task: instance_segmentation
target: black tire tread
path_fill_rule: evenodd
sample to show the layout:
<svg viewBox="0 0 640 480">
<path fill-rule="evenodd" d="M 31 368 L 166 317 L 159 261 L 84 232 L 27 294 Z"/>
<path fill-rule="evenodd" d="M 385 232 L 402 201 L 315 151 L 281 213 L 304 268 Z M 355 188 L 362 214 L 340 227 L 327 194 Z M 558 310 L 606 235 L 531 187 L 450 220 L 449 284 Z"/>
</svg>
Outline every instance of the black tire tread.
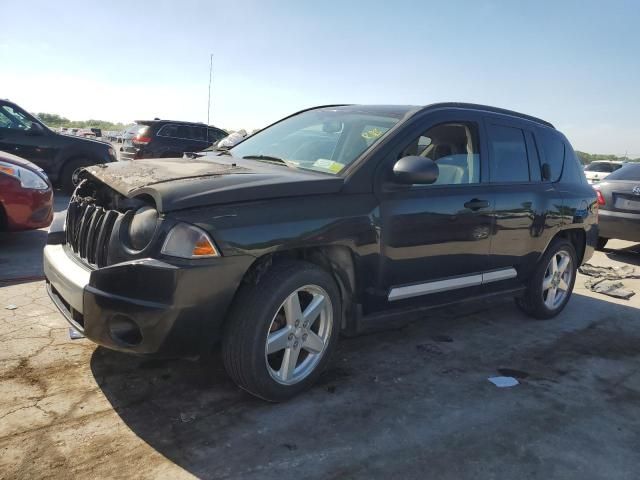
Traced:
<svg viewBox="0 0 640 480">
<path fill-rule="evenodd" d="M 555 238 L 551 243 L 542 257 L 528 283 L 527 288 L 523 296 L 516 298 L 516 303 L 521 310 L 526 314 L 536 319 L 543 320 L 550 319 L 558 315 L 564 308 L 571 296 L 576 279 L 577 271 L 577 257 L 575 248 L 571 242 L 564 238 Z M 567 298 L 560 308 L 553 311 L 547 309 L 542 300 L 542 296 L 540 290 L 542 279 L 552 255 L 561 249 L 565 249 L 571 254 L 573 262 L 574 272 L 569 292 Z"/>
<path fill-rule="evenodd" d="M 228 315 L 222 339 L 222 355 L 226 371 L 236 384 L 248 392 L 265 400 L 275 402 L 284 400 L 304 389 L 313 382 L 306 382 L 314 376 L 314 373 L 297 385 L 286 387 L 295 393 L 281 395 L 267 393 L 254 368 L 254 355 L 257 353 L 252 351 L 251 342 L 247 340 L 248 332 L 254 332 L 256 328 L 256 321 L 268 306 L 272 306 L 273 298 L 283 281 L 311 272 L 316 275 L 320 272 L 329 281 L 333 284 L 334 294 L 339 291 L 331 275 L 312 263 L 294 260 L 284 260 L 273 264 L 269 270 L 264 273 L 257 284 L 246 283 L 241 286 Z M 339 328 L 340 324 L 339 319 L 334 317 L 333 336 Z M 325 365 L 332 351 L 327 351 L 322 361 Z"/>
</svg>

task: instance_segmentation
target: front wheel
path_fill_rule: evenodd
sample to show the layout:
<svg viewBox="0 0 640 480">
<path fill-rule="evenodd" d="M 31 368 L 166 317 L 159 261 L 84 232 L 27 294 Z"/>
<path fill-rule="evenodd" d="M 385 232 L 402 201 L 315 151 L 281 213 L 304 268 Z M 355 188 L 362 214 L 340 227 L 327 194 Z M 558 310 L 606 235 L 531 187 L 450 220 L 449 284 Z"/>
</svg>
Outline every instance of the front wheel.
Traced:
<svg viewBox="0 0 640 480">
<path fill-rule="evenodd" d="M 554 317 L 562 311 L 570 297 L 575 283 L 577 268 L 577 258 L 574 246 L 568 240 L 559 238 L 553 241 L 542 258 L 530 280 L 525 294 L 516 300 L 517 305 L 527 314 L 538 319 L 549 319 Z"/>
<path fill-rule="evenodd" d="M 79 180 L 78 175 L 81 169 L 94 164 L 90 161 L 85 159 L 74 159 L 67 161 L 62 170 L 60 182 L 63 192 L 67 194 L 71 195 L 75 189 Z"/>
<path fill-rule="evenodd" d="M 274 264 L 261 278 L 257 285 L 244 285 L 235 300 L 228 319 L 223 339 L 222 352 L 226 370 L 235 382 L 250 393 L 269 401 L 277 402 L 286 400 L 312 385 L 325 367 L 336 344 L 340 326 L 341 298 L 335 282 L 329 273 L 310 263 L 298 261 L 287 261 Z"/>
</svg>

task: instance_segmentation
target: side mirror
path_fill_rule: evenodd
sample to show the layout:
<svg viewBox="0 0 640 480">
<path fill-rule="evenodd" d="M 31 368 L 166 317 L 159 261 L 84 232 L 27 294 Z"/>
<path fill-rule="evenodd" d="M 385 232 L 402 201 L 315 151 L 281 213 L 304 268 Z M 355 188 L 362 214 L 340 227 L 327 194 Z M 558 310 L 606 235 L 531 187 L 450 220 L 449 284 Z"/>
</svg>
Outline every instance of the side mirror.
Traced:
<svg viewBox="0 0 640 480">
<path fill-rule="evenodd" d="M 432 184 L 437 180 L 439 173 L 439 167 L 434 161 L 426 157 L 414 156 L 406 156 L 396 162 L 393 168 L 394 179 L 397 183 L 406 184 Z"/>
<path fill-rule="evenodd" d="M 550 181 L 552 176 L 550 165 L 548 163 L 544 163 L 543 165 L 542 163 L 542 174 L 543 180 Z"/>
<path fill-rule="evenodd" d="M 45 130 L 42 125 L 36 122 L 32 122 L 30 127 L 27 131 L 28 135 L 35 136 L 41 136 L 45 134 Z"/>
</svg>

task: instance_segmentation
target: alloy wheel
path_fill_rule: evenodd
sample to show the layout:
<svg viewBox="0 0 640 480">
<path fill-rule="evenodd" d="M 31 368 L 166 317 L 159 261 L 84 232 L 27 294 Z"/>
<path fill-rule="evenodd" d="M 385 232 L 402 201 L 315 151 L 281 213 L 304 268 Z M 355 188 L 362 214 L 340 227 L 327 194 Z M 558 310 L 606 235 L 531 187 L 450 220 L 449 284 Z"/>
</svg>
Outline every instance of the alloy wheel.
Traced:
<svg viewBox="0 0 640 480">
<path fill-rule="evenodd" d="M 291 293 L 282 304 L 270 324 L 265 345 L 265 359 L 268 371 L 273 379 L 279 383 L 287 385 L 298 383 L 314 371 L 324 354 L 329 341 L 333 324 L 333 309 L 329 295 L 325 290 L 316 285 L 306 285 Z"/>
<path fill-rule="evenodd" d="M 563 250 L 559 250 L 551 259 L 548 265 L 543 279 L 542 292 L 544 303 L 548 309 L 554 310 L 560 307 L 568 294 L 572 280 L 573 272 L 573 268 L 571 255 Z"/>
</svg>

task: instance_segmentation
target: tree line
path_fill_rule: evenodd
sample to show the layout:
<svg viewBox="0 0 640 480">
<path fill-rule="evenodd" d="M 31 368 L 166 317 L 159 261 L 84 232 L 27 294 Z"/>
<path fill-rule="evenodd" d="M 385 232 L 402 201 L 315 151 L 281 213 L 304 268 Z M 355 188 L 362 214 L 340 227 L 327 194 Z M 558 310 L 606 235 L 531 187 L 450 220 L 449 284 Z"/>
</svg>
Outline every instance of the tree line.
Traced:
<svg viewBox="0 0 640 480">
<path fill-rule="evenodd" d="M 631 158 L 624 156 L 619 156 L 612 154 L 592 154 L 580 151 L 576 151 L 576 153 L 580 159 L 583 164 L 589 164 L 594 161 L 633 161 L 640 162 L 640 158 Z"/>
<path fill-rule="evenodd" d="M 64 127 L 71 128 L 99 128 L 108 131 L 120 131 L 125 129 L 126 125 L 122 123 L 115 123 L 107 121 L 93 119 L 77 121 L 73 121 L 59 115 L 41 112 L 34 115 L 49 127 L 56 128 Z"/>
</svg>

